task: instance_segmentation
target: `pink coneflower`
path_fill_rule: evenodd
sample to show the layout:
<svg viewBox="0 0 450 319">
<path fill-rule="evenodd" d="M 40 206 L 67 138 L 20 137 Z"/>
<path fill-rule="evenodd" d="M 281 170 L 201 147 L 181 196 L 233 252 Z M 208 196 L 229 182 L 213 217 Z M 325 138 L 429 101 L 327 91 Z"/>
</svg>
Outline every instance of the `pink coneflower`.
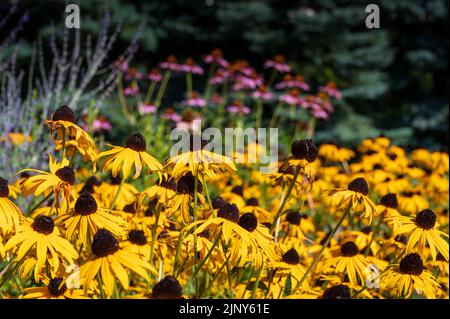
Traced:
<svg viewBox="0 0 450 319">
<path fill-rule="evenodd" d="M 159 68 L 166 70 L 177 71 L 180 69 L 180 64 L 177 63 L 177 58 L 173 55 L 169 55 L 166 60 L 160 63 L 159 64 Z"/>
<path fill-rule="evenodd" d="M 152 104 L 140 103 L 138 105 L 138 110 L 141 115 L 148 114 L 152 114 L 156 113 L 157 108 L 156 107 L 156 106 Z"/>
<path fill-rule="evenodd" d="M 217 105 L 222 103 L 224 100 L 224 98 L 220 95 L 216 93 L 214 93 L 211 98 L 211 101 L 212 103 Z"/>
<path fill-rule="evenodd" d="M 294 88 L 292 90 L 291 88 L 287 94 L 285 94 L 281 95 L 279 99 L 285 103 L 289 104 L 290 105 L 295 105 L 304 106 L 304 102 L 302 98 L 300 97 L 300 93 L 298 89 Z"/>
<path fill-rule="evenodd" d="M 131 67 L 126 70 L 124 78 L 128 81 L 134 79 L 138 80 L 142 78 L 143 76 L 143 74 L 138 70 L 134 67 Z"/>
<path fill-rule="evenodd" d="M 249 75 L 238 75 L 235 77 L 235 81 L 236 81 L 233 86 L 233 89 L 237 91 L 244 90 L 248 89 L 253 90 L 262 85 L 263 83 L 263 78 L 255 71 L 254 71 Z"/>
<path fill-rule="evenodd" d="M 263 67 L 267 69 L 271 68 L 281 73 L 287 73 L 291 71 L 291 67 L 287 64 L 285 62 L 285 58 L 283 55 L 279 54 L 274 57 L 274 59 L 270 60 L 268 60 L 265 62 Z"/>
<path fill-rule="evenodd" d="M 261 85 L 256 91 L 252 92 L 251 96 L 255 99 L 259 99 L 264 101 L 268 101 L 273 99 L 274 98 L 274 94 L 268 90 L 268 87 L 264 85 Z"/>
<path fill-rule="evenodd" d="M 223 58 L 223 54 L 221 50 L 216 48 L 217 49 L 212 50 L 212 51 L 210 54 L 206 55 L 203 57 L 203 61 L 208 64 L 215 63 L 222 67 L 228 67 L 229 63 Z"/>
<path fill-rule="evenodd" d="M 246 106 L 239 100 L 235 100 L 232 104 L 227 107 L 227 111 L 231 113 L 242 114 L 249 114 L 251 113 L 251 109 L 247 106 Z"/>
<path fill-rule="evenodd" d="M 200 97 L 199 93 L 195 91 L 194 90 L 191 94 L 191 97 L 183 101 L 182 104 L 193 107 L 204 107 L 206 104 L 206 100 Z"/>
<path fill-rule="evenodd" d="M 211 85 L 218 85 L 224 83 L 230 76 L 231 75 L 229 71 L 223 69 L 219 69 L 221 70 L 216 71 L 215 75 L 209 81 Z"/>
<path fill-rule="evenodd" d="M 342 95 L 341 93 L 337 88 L 337 86 L 335 82 L 331 81 L 332 82 L 328 82 L 325 86 L 321 86 L 319 87 L 319 91 L 328 94 L 328 96 L 333 97 L 334 97 L 337 99 L 342 99 Z"/>
<path fill-rule="evenodd" d="M 159 69 L 153 67 L 147 75 L 147 79 L 148 79 L 155 82 L 160 82 L 162 79 L 162 75 Z"/>
<path fill-rule="evenodd" d="M 201 127 L 201 119 L 200 115 L 194 112 L 190 111 L 187 111 L 183 113 L 183 114 L 180 121 L 176 123 L 178 124 L 175 126 L 179 129 L 189 130 L 195 132 L 196 132 L 200 131 Z"/>
<path fill-rule="evenodd" d="M 97 131 L 110 131 L 112 130 L 112 126 L 106 117 L 100 115 L 93 121 L 92 125 L 92 129 L 94 132 Z"/>
<path fill-rule="evenodd" d="M 123 92 L 125 96 L 133 96 L 139 93 L 139 87 L 137 85 L 133 84 L 131 84 L 131 85 L 125 88 L 124 88 Z"/>
<path fill-rule="evenodd" d="M 250 76 L 256 71 L 249 65 L 248 61 L 244 60 L 238 60 L 233 63 L 229 65 L 228 69 L 232 75 L 236 76 L 239 75 L 243 75 Z"/>
<path fill-rule="evenodd" d="M 325 119 L 325 120 L 329 118 L 329 114 L 325 111 L 323 109 L 317 108 L 313 108 L 311 113 L 315 118 L 320 119 Z"/>
<path fill-rule="evenodd" d="M 123 72 L 127 71 L 127 70 L 129 66 L 127 61 L 121 56 L 116 60 L 114 64 L 114 68 Z"/>
<path fill-rule="evenodd" d="M 163 116 L 166 119 L 168 119 L 174 122 L 178 122 L 182 120 L 182 117 L 178 114 L 176 113 L 172 107 L 168 107 L 165 112 Z"/>
<path fill-rule="evenodd" d="M 283 80 L 275 85 L 275 88 L 280 89 L 292 88 L 296 88 L 300 89 L 304 91 L 308 91 L 310 89 L 309 85 L 305 82 L 303 77 L 301 75 L 297 75 L 293 78 L 292 75 L 288 74 L 284 76 Z"/>
<path fill-rule="evenodd" d="M 187 58 L 184 64 L 181 64 L 179 70 L 185 73 L 189 73 L 196 74 L 200 75 L 204 73 L 203 68 L 197 64 L 195 62 L 191 57 Z"/>
<path fill-rule="evenodd" d="M 302 107 L 311 109 L 312 115 L 317 118 L 326 119 L 329 117 L 329 113 L 333 112 L 334 109 L 332 104 L 330 103 L 328 95 L 322 92 L 318 92 L 320 93 L 316 96 L 310 95 L 306 96 L 302 103 Z"/>
<path fill-rule="evenodd" d="M 109 131 L 113 130 L 111 125 L 105 116 L 100 115 L 95 119 L 94 119 L 92 123 L 91 128 L 93 132 L 104 131 Z M 82 123 L 82 128 L 87 131 L 89 130 L 88 125 L 88 117 L 86 114 L 82 116 L 83 124 Z"/>
</svg>

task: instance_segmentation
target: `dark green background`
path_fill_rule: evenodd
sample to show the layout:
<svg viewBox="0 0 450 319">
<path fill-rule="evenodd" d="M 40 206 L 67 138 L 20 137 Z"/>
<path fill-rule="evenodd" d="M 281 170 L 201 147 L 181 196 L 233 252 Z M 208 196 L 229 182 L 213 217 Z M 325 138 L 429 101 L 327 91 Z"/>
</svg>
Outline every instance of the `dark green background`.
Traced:
<svg viewBox="0 0 450 319">
<path fill-rule="evenodd" d="M 216 47 L 221 48 L 228 59 L 245 58 L 257 65 L 278 53 L 284 54 L 295 68 L 314 86 L 333 79 L 343 91 L 346 100 L 336 110 L 329 122 L 320 125 L 317 138 L 321 140 L 335 140 L 348 145 L 355 144 L 363 138 L 383 134 L 389 135 L 398 143 L 407 147 L 427 146 L 436 149 L 448 149 L 448 0 L 413 1 L 409 0 L 363 1 L 325 0 L 305 1 L 273 0 L 247 1 L 212 1 L 190 0 L 158 1 L 103 1 L 81 0 L 77 1 L 20 1 L 18 13 L 28 11 L 30 20 L 20 35 L 22 42 L 19 64 L 30 58 L 32 42 L 38 37 L 49 34 L 53 23 L 60 30 L 64 21 L 64 7 L 66 3 L 79 3 L 81 10 L 81 32 L 97 32 L 105 5 L 110 9 L 114 20 L 123 19 L 124 27 L 117 50 L 124 49 L 141 23 L 146 25 L 134 63 L 146 70 L 173 52 L 180 58 L 191 56 L 197 58 Z M 365 26 L 365 6 L 370 3 L 378 3 L 381 9 L 381 29 L 369 31 Z M 9 1 L 2 1 L 0 9 L 4 10 Z"/>
</svg>

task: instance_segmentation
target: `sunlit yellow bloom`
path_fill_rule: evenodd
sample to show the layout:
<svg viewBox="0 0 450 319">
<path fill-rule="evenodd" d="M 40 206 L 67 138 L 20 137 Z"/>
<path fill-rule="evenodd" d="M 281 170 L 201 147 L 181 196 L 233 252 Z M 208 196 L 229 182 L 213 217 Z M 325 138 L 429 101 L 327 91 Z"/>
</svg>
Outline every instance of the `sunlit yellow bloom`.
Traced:
<svg viewBox="0 0 450 319">
<path fill-rule="evenodd" d="M 445 260 L 449 261 L 449 244 L 443 237 L 447 237 L 449 235 L 439 230 L 439 225 L 436 221 L 437 218 L 435 213 L 428 208 L 417 213 L 415 217 L 398 216 L 388 219 L 392 221 L 398 220 L 401 225 L 393 235 L 404 234 L 410 234 L 409 237 L 407 247 L 407 252 L 413 252 L 417 244 L 419 253 L 422 254 L 426 248 L 428 243 L 433 260 L 436 260 L 437 253 L 439 252 L 444 256 Z"/>
<path fill-rule="evenodd" d="M 85 295 L 82 289 L 76 289 L 68 288 L 66 284 L 64 279 L 60 277 L 55 277 L 50 279 L 46 278 L 41 279 L 45 286 L 41 287 L 37 287 L 25 288 L 24 291 L 23 299 L 89 299 Z"/>
<path fill-rule="evenodd" d="M 19 224 L 23 220 L 23 216 L 20 210 L 13 202 L 8 199 L 10 192 L 8 182 L 7 180 L 0 177 L 0 231 L 7 233 L 15 231 Z"/>
<path fill-rule="evenodd" d="M 336 200 L 336 207 L 348 207 L 350 204 L 353 209 L 362 210 L 362 217 L 369 219 L 369 224 L 371 224 L 373 216 L 378 213 L 375 205 L 372 201 L 368 196 L 369 190 L 368 185 L 364 178 L 356 178 L 349 183 L 346 189 L 337 189 L 333 190 L 330 194 L 332 199 Z"/>
<path fill-rule="evenodd" d="M 53 276 L 57 273 L 62 259 L 72 265 L 78 254 L 70 243 L 65 239 L 60 236 L 60 230 L 54 225 L 54 221 L 50 217 L 41 215 L 35 218 L 34 221 L 27 220 L 18 229 L 17 234 L 10 238 L 4 247 L 5 251 L 14 250 L 16 254 L 16 260 L 20 262 L 28 253 L 35 257 L 34 270 L 34 277 L 37 281 L 45 265 L 49 265 Z"/>
<path fill-rule="evenodd" d="M 435 295 L 434 291 L 438 285 L 429 271 L 424 268 L 422 259 L 418 254 L 413 253 L 404 257 L 399 264 L 388 268 L 388 270 L 382 273 L 380 277 L 381 281 L 385 287 L 386 291 L 393 295 L 400 297 L 409 298 L 414 291 L 427 297 L 434 299 Z"/>
<path fill-rule="evenodd" d="M 203 148 L 206 144 L 199 137 L 199 141 L 194 135 L 190 135 L 190 140 L 189 151 L 181 152 L 183 153 L 170 157 L 165 165 L 171 172 L 174 177 L 177 178 L 189 172 L 194 175 L 199 174 L 200 176 L 207 175 L 205 176 L 215 177 L 216 173 L 227 172 L 233 175 L 237 172 L 237 170 L 232 160 L 225 156 L 217 154 Z"/>
<path fill-rule="evenodd" d="M 25 143 L 29 143 L 32 141 L 32 137 L 30 135 L 19 132 L 10 132 L 10 133 L 6 135 L 0 136 L 0 142 L 8 142 L 12 144 L 13 145 L 19 146 Z"/>
<path fill-rule="evenodd" d="M 72 240 L 75 234 L 81 241 L 85 248 L 91 246 L 91 242 L 94 235 L 99 229 L 105 229 L 111 232 L 118 237 L 122 236 L 125 223 L 121 217 L 113 215 L 112 213 L 98 206 L 94 197 L 87 192 L 83 192 L 76 200 L 73 209 L 62 215 L 57 219 L 57 223 L 63 225 L 65 230 L 64 234 L 68 240 Z"/>
<path fill-rule="evenodd" d="M 110 150 L 99 153 L 99 159 L 106 157 L 103 161 L 102 170 L 111 170 L 113 178 L 117 176 L 119 172 L 122 172 L 122 176 L 125 180 L 129 177 L 133 167 L 134 167 L 134 174 L 132 178 L 135 179 L 140 176 L 143 168 L 147 168 L 151 172 L 158 172 L 159 175 L 163 168 L 156 158 L 153 157 L 146 152 L 146 142 L 143 136 L 139 133 L 135 133 L 129 137 L 126 143 L 126 147 L 115 146 Z"/>
<path fill-rule="evenodd" d="M 355 154 L 352 150 L 345 148 L 340 148 L 333 144 L 321 144 L 320 146 L 319 155 L 326 159 L 329 162 L 338 162 L 342 163 L 347 162 L 352 158 L 356 155 Z"/>
<path fill-rule="evenodd" d="M 100 276 L 101 280 L 100 290 L 105 292 L 106 296 L 112 296 L 115 290 L 115 280 L 116 278 L 125 290 L 129 289 L 129 279 L 128 270 L 135 272 L 141 277 L 148 281 L 150 280 L 149 275 L 149 271 L 156 275 L 157 273 L 155 269 L 143 259 L 141 255 L 120 248 L 117 240 L 108 230 L 99 230 L 94 236 L 91 249 L 94 256 L 93 259 L 86 261 L 80 268 L 80 275 L 82 279 L 83 286 L 85 291 L 91 287 L 95 280 L 96 276 Z"/>
<path fill-rule="evenodd" d="M 73 186 L 75 182 L 75 171 L 69 166 L 69 162 L 65 157 L 59 164 L 49 153 L 49 166 L 50 172 L 33 169 L 26 169 L 19 172 L 20 173 L 29 171 L 38 173 L 38 175 L 30 176 L 23 182 L 22 187 L 23 193 L 26 197 L 31 194 L 38 196 L 47 192 L 50 191 L 54 193 L 56 202 L 56 207 L 59 207 L 59 196 L 61 193 L 64 200 L 63 204 L 67 206 L 74 195 Z"/>
<path fill-rule="evenodd" d="M 334 256 L 324 261 L 322 266 L 323 272 L 330 268 L 337 273 L 344 274 L 348 276 L 349 280 L 353 285 L 357 285 L 364 282 L 368 272 L 369 261 L 361 254 L 359 249 L 353 241 L 349 241 L 337 247 L 332 249 L 331 254 Z"/>
<path fill-rule="evenodd" d="M 85 160 L 88 160 L 94 163 L 96 159 L 96 146 L 94 140 L 82 128 L 75 124 L 75 113 L 67 106 L 60 106 L 52 115 L 52 119 L 44 122 L 50 129 L 52 139 L 56 145 L 55 151 L 61 150 L 64 146 L 68 151 L 68 156 L 74 149 L 78 150 Z"/>
</svg>

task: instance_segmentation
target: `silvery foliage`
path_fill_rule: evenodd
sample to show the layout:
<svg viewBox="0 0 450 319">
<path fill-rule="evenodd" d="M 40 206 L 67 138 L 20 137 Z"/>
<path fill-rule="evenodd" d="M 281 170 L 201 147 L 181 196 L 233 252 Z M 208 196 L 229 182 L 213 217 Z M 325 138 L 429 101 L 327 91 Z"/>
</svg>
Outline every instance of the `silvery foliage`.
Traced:
<svg viewBox="0 0 450 319">
<path fill-rule="evenodd" d="M 87 113 L 88 108 L 98 109 L 115 88 L 115 77 L 114 62 L 119 56 L 111 57 L 109 55 L 121 30 L 121 23 L 112 27 L 110 14 L 106 11 L 101 22 L 101 30 L 95 36 L 87 35 L 83 45 L 79 29 L 63 29 L 62 41 L 58 41 L 55 32 L 43 43 L 44 39 L 40 38 L 34 43 L 31 61 L 28 70 L 17 70 L 16 55 L 21 46 L 11 38 L 0 42 L 13 49 L 11 55 L 0 64 L 0 136 L 4 136 L 11 132 L 19 132 L 32 136 L 32 141 L 19 146 L 6 142 L 0 142 L 0 175 L 12 180 L 16 172 L 26 167 L 31 168 L 47 168 L 47 154 L 52 151 L 54 146 L 49 137 L 48 130 L 43 123 L 57 107 L 65 104 L 70 106 L 79 115 Z M 121 55 L 127 62 L 131 60 L 138 47 L 139 31 L 131 41 L 129 45 Z M 18 31 L 14 28 L 14 39 Z M 0 16 L 0 28 L 2 19 Z"/>
</svg>

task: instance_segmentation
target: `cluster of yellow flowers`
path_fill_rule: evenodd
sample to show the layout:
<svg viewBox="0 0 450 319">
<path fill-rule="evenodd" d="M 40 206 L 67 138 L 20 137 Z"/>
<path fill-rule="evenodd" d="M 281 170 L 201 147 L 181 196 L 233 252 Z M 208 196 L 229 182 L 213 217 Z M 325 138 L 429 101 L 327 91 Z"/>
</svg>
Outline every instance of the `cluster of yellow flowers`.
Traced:
<svg viewBox="0 0 450 319">
<path fill-rule="evenodd" d="M 123 147 L 111 146 L 109 150 L 98 152 L 94 140 L 76 124 L 75 113 L 65 105 L 56 110 L 47 122 L 56 151 L 55 156 L 49 155 L 49 171 L 26 169 L 17 173 L 18 179 L 12 183 L 0 177 L 0 297 L 38 298 L 320 298 L 333 299 L 356 298 L 385 298 L 423 296 L 430 298 L 448 298 L 449 255 L 448 236 L 448 154 L 418 149 L 408 154 L 385 137 L 364 140 L 356 152 L 330 144 L 316 145 L 309 139 L 292 142 L 291 155 L 279 161 L 271 174 L 263 174 L 250 161 L 237 167 L 230 158 L 210 152 L 200 146 L 161 162 L 146 152 L 146 139 L 139 133 L 131 134 Z M 29 208 L 22 211 L 14 202 L 20 196 L 31 197 Z M 257 144 L 248 145 L 245 157 L 260 151 Z M 73 167 L 79 154 L 84 164 L 78 168 Z M 144 189 L 138 190 L 135 181 L 139 178 Z"/>
</svg>

